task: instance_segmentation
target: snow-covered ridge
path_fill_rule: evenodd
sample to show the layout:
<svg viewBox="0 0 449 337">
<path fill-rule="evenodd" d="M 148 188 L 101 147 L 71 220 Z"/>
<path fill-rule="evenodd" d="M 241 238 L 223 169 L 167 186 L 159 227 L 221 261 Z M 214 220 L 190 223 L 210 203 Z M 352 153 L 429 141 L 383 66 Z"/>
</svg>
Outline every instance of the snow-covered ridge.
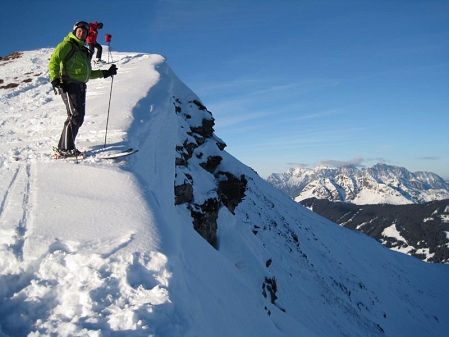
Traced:
<svg viewBox="0 0 449 337">
<path fill-rule="evenodd" d="M 51 160 L 50 149 L 58 140 L 65 114 L 61 99 L 52 92 L 46 68 L 51 49 L 24 52 L 20 58 L 0 63 L 0 78 L 6 83 L 29 77 L 33 80 L 8 89 L 0 89 L 0 278 L 0 336 L 227 336 L 402 336 L 443 335 L 449 330 L 449 313 L 445 309 L 449 300 L 447 285 L 449 270 L 445 265 L 430 265 L 384 248 L 372 239 L 334 224 L 298 205 L 224 150 L 220 139 L 213 134 L 206 139 L 198 138 L 195 129 L 209 113 L 193 103 L 202 101 L 178 79 L 162 56 L 136 53 L 112 53 L 120 72 L 113 81 L 107 148 L 138 148 L 139 152 L 125 160 L 105 162 L 92 156 L 79 163 Z M 220 171 L 246 180 L 244 197 L 235 208 L 223 205 L 223 196 L 218 204 L 215 248 L 194 230 L 192 209 L 207 200 L 219 198 L 218 177 Z M 100 79 L 88 82 L 87 116 L 77 139 L 77 147 L 93 154 L 103 151 L 107 110 L 112 81 Z M 187 182 L 193 186 L 192 203 L 177 202 L 175 187 Z M 218 156 L 222 157 L 217 166 L 201 165 Z M 193 142 L 197 146 L 189 154 Z"/>
<path fill-rule="evenodd" d="M 383 164 L 378 164 L 370 168 L 357 168 L 352 166 L 335 168 L 325 167 L 318 167 L 313 169 L 301 168 L 293 168 L 284 173 L 269 175 L 267 181 L 287 194 L 298 202 L 309 198 L 326 199 L 333 201 L 342 201 L 357 204 L 379 204 L 383 203 L 396 204 L 402 204 L 421 203 L 436 200 L 449 199 L 449 185 L 439 176 L 430 172 L 419 172 L 411 173 L 406 168 Z"/>
</svg>

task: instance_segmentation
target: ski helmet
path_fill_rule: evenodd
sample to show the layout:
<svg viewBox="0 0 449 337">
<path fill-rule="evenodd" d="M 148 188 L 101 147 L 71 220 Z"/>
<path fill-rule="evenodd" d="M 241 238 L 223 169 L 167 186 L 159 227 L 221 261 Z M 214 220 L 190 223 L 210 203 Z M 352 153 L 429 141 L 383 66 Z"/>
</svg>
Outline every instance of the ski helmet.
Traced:
<svg viewBox="0 0 449 337">
<path fill-rule="evenodd" d="M 100 29 L 104 28 L 103 27 L 103 23 L 100 22 L 100 24 L 99 22 L 97 28 Z"/>
<path fill-rule="evenodd" d="M 78 23 L 77 21 L 73 27 L 73 34 L 77 33 L 76 32 L 76 29 L 79 28 L 85 29 L 87 32 L 88 34 L 89 32 L 89 24 L 87 22 L 83 21 L 78 21 Z"/>
</svg>

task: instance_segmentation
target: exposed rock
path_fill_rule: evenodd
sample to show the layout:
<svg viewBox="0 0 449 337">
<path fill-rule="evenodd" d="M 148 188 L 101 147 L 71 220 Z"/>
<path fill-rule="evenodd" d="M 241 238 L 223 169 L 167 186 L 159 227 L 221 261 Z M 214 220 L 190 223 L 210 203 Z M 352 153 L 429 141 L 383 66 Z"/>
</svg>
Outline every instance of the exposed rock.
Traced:
<svg viewBox="0 0 449 337">
<path fill-rule="evenodd" d="M 174 190 L 175 196 L 175 204 L 177 205 L 185 203 L 189 203 L 193 201 L 193 189 L 192 185 L 188 183 L 184 183 L 184 184 L 176 186 L 175 186 Z"/>
<path fill-rule="evenodd" d="M 222 203 L 228 208 L 230 212 L 234 214 L 234 210 L 242 200 L 245 195 L 247 181 L 244 175 L 241 175 L 240 180 L 232 174 L 228 172 L 220 172 L 216 175 L 219 182 L 219 194 L 221 198 Z"/>
<path fill-rule="evenodd" d="M 277 290 L 277 285 L 275 277 L 269 278 L 265 277 L 264 284 L 263 282 L 262 289 L 262 293 L 265 298 L 269 297 L 268 296 L 267 291 L 269 292 L 270 296 L 270 300 L 272 304 L 275 304 L 275 302 L 277 299 L 278 298 L 276 294 Z"/>
<path fill-rule="evenodd" d="M 218 212 L 220 204 L 219 200 L 215 198 L 210 198 L 201 205 L 197 206 L 191 208 L 191 213 L 193 220 L 194 229 L 205 239 L 213 246 L 216 247 L 216 239 Z"/>
<path fill-rule="evenodd" d="M 198 106 L 199 109 L 202 110 L 206 110 L 207 112 L 207 109 L 201 102 L 197 100 L 194 100 L 190 102 L 193 103 Z"/>
<path fill-rule="evenodd" d="M 214 135 L 213 137 L 216 142 L 216 144 L 219 149 L 219 150 L 223 151 L 227 145 L 226 143 L 219 138 Z"/>
<path fill-rule="evenodd" d="M 196 133 L 197 133 L 202 136 L 208 138 L 212 137 L 214 130 L 213 128 L 214 124 L 214 120 L 213 118 L 209 119 L 206 119 L 204 118 L 201 125 L 196 127 L 191 127 L 191 130 Z"/>
<path fill-rule="evenodd" d="M 207 158 L 207 162 L 200 163 L 199 165 L 207 171 L 211 173 L 213 173 L 218 166 L 221 162 L 222 161 L 222 157 L 220 156 L 210 156 Z"/>
<path fill-rule="evenodd" d="M 180 99 L 174 97 L 175 114 L 179 115 L 181 127 L 186 133 L 183 143 L 176 146 L 177 155 L 175 162 L 177 173 L 174 190 L 176 205 L 186 204 L 191 213 L 194 229 L 213 246 L 216 246 L 217 221 L 219 208 L 224 205 L 232 214 L 245 195 L 247 181 L 243 174 L 239 179 L 231 173 L 222 171 L 216 172 L 223 159 L 221 155 L 214 155 L 218 150 L 222 152 L 226 145 L 221 139 L 214 135 L 214 119 L 211 114 L 202 103 L 197 100 L 188 101 L 189 105 L 183 105 Z M 210 186 L 211 191 L 195 191 L 195 186 Z M 202 204 L 198 204 L 194 199 L 207 200 Z M 195 179 L 204 180 L 195 185 Z M 207 174 L 201 173 L 201 168 L 205 170 Z"/>
<path fill-rule="evenodd" d="M 188 155 L 188 157 L 187 159 L 191 157 L 195 149 L 199 146 L 198 143 L 192 142 L 187 141 L 189 140 L 185 140 L 183 147 L 186 151 Z"/>
<path fill-rule="evenodd" d="M 0 61 L 8 61 L 22 57 L 23 53 L 21 52 L 13 52 L 9 55 L 4 57 L 0 57 Z"/>
</svg>

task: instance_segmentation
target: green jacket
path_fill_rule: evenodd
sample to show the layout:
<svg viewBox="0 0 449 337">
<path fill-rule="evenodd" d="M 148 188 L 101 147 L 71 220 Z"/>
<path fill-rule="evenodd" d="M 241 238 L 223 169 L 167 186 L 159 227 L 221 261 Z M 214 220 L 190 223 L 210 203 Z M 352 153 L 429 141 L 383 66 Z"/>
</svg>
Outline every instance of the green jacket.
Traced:
<svg viewBox="0 0 449 337">
<path fill-rule="evenodd" d="M 102 70 L 92 70 L 88 49 L 83 46 L 85 42 L 79 39 L 71 31 L 55 49 L 50 58 L 48 66 L 49 69 L 50 81 L 60 78 L 64 81 L 69 82 L 79 82 L 86 83 L 91 79 L 102 78 L 104 75 Z M 74 51 L 71 57 L 66 60 L 67 56 L 71 51 L 74 47 Z"/>
</svg>

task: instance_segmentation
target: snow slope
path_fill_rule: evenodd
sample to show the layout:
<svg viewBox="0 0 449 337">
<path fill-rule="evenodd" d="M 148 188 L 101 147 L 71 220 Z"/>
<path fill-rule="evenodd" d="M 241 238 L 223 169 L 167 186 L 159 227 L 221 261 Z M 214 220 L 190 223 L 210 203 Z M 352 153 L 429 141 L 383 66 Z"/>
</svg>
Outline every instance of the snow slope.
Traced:
<svg viewBox="0 0 449 337">
<path fill-rule="evenodd" d="M 77 147 L 92 155 L 79 163 L 50 159 L 50 150 L 57 142 L 65 117 L 61 98 L 53 94 L 46 67 L 52 48 L 26 52 L 18 59 L 0 62 L 0 77 L 5 83 L 21 83 L 16 88 L 0 89 L 0 336 L 325 336 L 444 336 L 449 330 L 449 314 L 446 308 L 449 301 L 449 265 L 431 265 L 389 250 L 365 235 L 345 229 L 320 217 L 291 200 L 225 151 L 219 168 L 237 176 L 244 175 L 248 181 L 244 199 L 232 214 L 225 206 L 219 209 L 217 250 L 205 241 L 193 228 L 191 214 L 185 204 L 174 206 L 174 192 L 176 147 L 185 141 L 186 115 L 194 119 L 200 111 L 187 102 L 200 99 L 175 76 L 162 56 L 134 53 L 112 53 L 120 72 L 113 80 L 107 149 L 138 148 L 139 152 L 123 160 L 101 161 L 94 156 L 103 151 L 111 79 L 98 79 L 88 83 L 87 116 L 77 140 Z M 195 198 L 200 199 L 214 193 L 214 178 L 194 163 L 185 168 L 194 179 Z M 174 99 L 188 114 L 175 114 Z M 207 155 L 211 151 L 207 143 L 201 149 Z"/>
</svg>

